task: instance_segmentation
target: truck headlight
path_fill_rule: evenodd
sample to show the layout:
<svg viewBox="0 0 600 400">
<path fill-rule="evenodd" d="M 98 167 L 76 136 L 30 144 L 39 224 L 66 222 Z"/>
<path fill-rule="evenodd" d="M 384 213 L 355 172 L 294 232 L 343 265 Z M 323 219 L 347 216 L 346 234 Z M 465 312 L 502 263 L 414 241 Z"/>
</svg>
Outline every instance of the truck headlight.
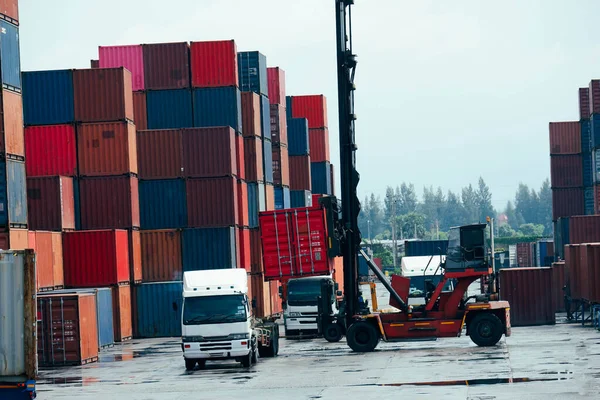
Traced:
<svg viewBox="0 0 600 400">
<path fill-rule="evenodd" d="M 230 337 L 233 340 L 237 340 L 248 339 L 248 333 L 237 333 L 235 334 L 231 334 Z"/>
<path fill-rule="evenodd" d="M 301 313 L 299 312 L 290 312 L 289 315 L 289 317 L 301 317 Z"/>
</svg>

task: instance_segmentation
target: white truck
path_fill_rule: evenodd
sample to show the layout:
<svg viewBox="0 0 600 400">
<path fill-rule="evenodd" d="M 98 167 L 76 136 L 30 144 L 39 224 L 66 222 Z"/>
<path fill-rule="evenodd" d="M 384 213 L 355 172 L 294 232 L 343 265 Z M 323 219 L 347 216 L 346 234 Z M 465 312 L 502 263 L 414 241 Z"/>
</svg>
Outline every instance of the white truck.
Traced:
<svg viewBox="0 0 600 400">
<path fill-rule="evenodd" d="M 208 360 L 235 360 L 241 363 L 243 367 L 248 367 L 257 362 L 259 357 L 275 357 L 278 352 L 278 325 L 271 319 L 257 319 L 252 316 L 252 301 L 248 297 L 248 283 L 246 271 L 241 269 L 213 270 L 185 272 L 183 279 L 182 342 L 182 347 L 186 370 L 193 370 L 197 363 L 202 370 Z"/>
</svg>

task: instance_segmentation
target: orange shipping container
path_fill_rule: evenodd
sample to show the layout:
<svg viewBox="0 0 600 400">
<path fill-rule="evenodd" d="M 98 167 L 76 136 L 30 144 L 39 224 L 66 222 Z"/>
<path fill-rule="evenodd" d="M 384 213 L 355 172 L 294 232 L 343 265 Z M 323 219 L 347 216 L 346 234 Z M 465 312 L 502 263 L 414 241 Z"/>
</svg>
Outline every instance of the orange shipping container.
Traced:
<svg viewBox="0 0 600 400">
<path fill-rule="evenodd" d="M 36 284 L 38 292 L 41 291 L 54 289 L 53 253 L 52 250 L 52 236 L 50 232 L 37 231 L 35 234 L 36 270 Z"/>
<path fill-rule="evenodd" d="M 338 284 L 338 290 L 344 292 L 344 280 L 343 261 L 343 257 L 336 257 L 329 260 L 332 264 L 333 276 L 334 281 Z M 369 298 L 367 293 L 363 293 L 363 297 Z"/>
<path fill-rule="evenodd" d="M 282 301 L 279 295 L 279 288 L 281 285 L 279 281 L 272 281 L 268 284 L 270 285 L 271 309 L 271 313 L 274 314 L 283 313 L 283 307 Z"/>
<path fill-rule="evenodd" d="M 237 177 L 240 179 L 246 179 L 245 170 L 245 157 L 244 140 L 243 136 L 236 133 L 235 138 L 236 157 L 237 171 Z"/>
<path fill-rule="evenodd" d="M 275 199 L 274 186 L 271 184 L 266 183 L 268 184 L 265 184 L 265 191 L 266 207 L 266 211 L 271 211 L 275 210 Z"/>
<path fill-rule="evenodd" d="M 54 285 L 56 289 L 64 288 L 64 265 L 63 256 L 62 237 L 62 233 L 58 232 L 52 232 L 52 245 L 53 265 L 53 269 Z"/>
<path fill-rule="evenodd" d="M 25 157 L 24 135 L 23 114 L 22 99 L 20 94 L 4 89 L 3 88 L 1 97 L 2 109 L 2 124 L 0 124 L 1 133 L 0 138 L 0 152 Z"/>
<path fill-rule="evenodd" d="M 182 280 L 182 255 L 181 232 L 177 230 L 156 230 L 152 231 L 141 231 L 142 260 L 142 273 L 144 282 L 154 282 L 177 281 Z"/>
<path fill-rule="evenodd" d="M 238 206 L 238 214 L 239 212 L 238 222 L 240 226 L 247 227 L 249 226 L 249 221 L 248 198 L 248 187 L 246 182 L 242 180 L 237 180 L 237 186 L 238 194 L 237 192 Z"/>
<path fill-rule="evenodd" d="M 121 122 L 84 124 L 77 126 L 78 169 L 81 176 L 96 176 L 119 175 L 138 172 L 135 125 L 129 122 Z"/>
<path fill-rule="evenodd" d="M 133 92 L 134 122 L 137 130 L 141 131 L 147 129 L 147 113 L 146 92 L 141 91 Z"/>
<path fill-rule="evenodd" d="M 132 339 L 132 335 L 131 288 L 129 285 L 112 287 L 113 295 L 113 314 L 114 336 L 116 342 L 121 342 Z"/>
<path fill-rule="evenodd" d="M 288 151 L 287 147 L 283 146 L 273 146 L 272 151 L 272 156 L 273 174 L 274 184 L 290 187 L 290 169 Z"/>
<path fill-rule="evenodd" d="M 26 229 L 9 228 L 8 231 L 2 232 L 0 234 L 0 249 L 5 250 L 23 250 L 27 248 L 29 243 L 28 236 L 28 230 Z"/>
<path fill-rule="evenodd" d="M 252 300 L 255 300 L 254 316 L 259 317 L 266 317 L 272 315 L 271 303 L 270 288 L 270 284 L 267 282 L 265 282 L 262 274 L 252 274 L 250 281 L 252 296 Z"/>
<path fill-rule="evenodd" d="M 250 230 L 246 228 L 238 228 L 238 238 L 240 258 L 238 268 L 244 268 L 248 272 L 252 272 L 251 267 L 251 249 Z"/>
<path fill-rule="evenodd" d="M 141 235 L 139 230 L 129 230 L 129 249 L 130 275 L 132 283 L 138 283 L 142 281 L 142 260 L 141 239 Z"/>
</svg>

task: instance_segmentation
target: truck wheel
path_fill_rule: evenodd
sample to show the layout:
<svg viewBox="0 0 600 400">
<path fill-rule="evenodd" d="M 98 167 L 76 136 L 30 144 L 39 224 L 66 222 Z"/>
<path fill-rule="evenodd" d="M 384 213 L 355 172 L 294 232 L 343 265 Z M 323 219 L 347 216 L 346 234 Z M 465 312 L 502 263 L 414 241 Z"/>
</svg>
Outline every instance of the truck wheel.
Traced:
<svg viewBox="0 0 600 400">
<path fill-rule="evenodd" d="M 272 356 L 277 356 L 279 351 L 279 328 L 277 325 L 275 328 L 275 332 L 273 338 L 273 351 L 274 355 Z"/>
<path fill-rule="evenodd" d="M 254 349 L 252 352 L 252 356 L 251 361 L 252 364 L 256 364 L 258 363 L 259 355 L 258 349 Z"/>
<path fill-rule="evenodd" d="M 252 364 L 252 351 L 249 351 L 248 355 L 244 356 L 241 361 L 241 363 L 242 367 L 247 368 L 249 368 Z"/>
<path fill-rule="evenodd" d="M 206 360 L 202 359 L 197 361 L 199 369 L 203 370 L 206 366 Z"/>
<path fill-rule="evenodd" d="M 295 330 L 288 330 L 286 329 L 285 333 L 285 337 L 288 339 L 296 339 L 299 335 L 299 331 Z"/>
<path fill-rule="evenodd" d="M 352 323 L 352 325 L 348 328 L 346 335 L 348 345 L 354 352 L 370 352 L 374 350 L 378 344 L 380 339 L 380 335 L 376 328 L 370 323 L 363 321 Z"/>
<path fill-rule="evenodd" d="M 185 361 L 185 366 L 187 371 L 191 371 L 195 368 L 197 361 L 193 359 L 184 359 Z"/>
<path fill-rule="evenodd" d="M 492 346 L 496 345 L 503 335 L 504 328 L 501 321 L 495 314 L 489 313 L 480 313 L 473 318 L 469 325 L 469 334 L 473 342 L 479 346 L 484 347 Z"/>
<path fill-rule="evenodd" d="M 343 335 L 341 326 L 337 323 L 333 323 L 328 325 L 325 329 L 323 333 L 324 338 L 329 342 L 334 343 L 339 342 L 342 338 Z"/>
</svg>

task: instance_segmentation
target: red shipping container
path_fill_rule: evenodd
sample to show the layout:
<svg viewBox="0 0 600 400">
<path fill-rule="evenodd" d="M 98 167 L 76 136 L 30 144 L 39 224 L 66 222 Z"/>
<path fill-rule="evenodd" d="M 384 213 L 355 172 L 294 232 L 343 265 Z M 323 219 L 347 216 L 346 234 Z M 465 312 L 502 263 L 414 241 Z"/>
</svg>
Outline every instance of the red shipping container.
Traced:
<svg viewBox="0 0 600 400">
<path fill-rule="evenodd" d="M 22 250 L 27 249 L 29 244 L 28 235 L 28 229 L 9 228 L 8 231 L 0 232 L 0 249 L 5 250 Z"/>
<path fill-rule="evenodd" d="M 31 230 L 46 230 L 50 231 L 75 230 L 75 212 L 74 201 L 73 178 L 56 176 L 57 177 L 49 177 L 27 178 L 27 185 L 28 217 L 28 225 Z"/>
<path fill-rule="evenodd" d="M 253 92 L 241 92 L 242 114 L 242 131 L 244 137 L 251 137 L 255 136 L 262 137 L 260 101 L 260 96 Z"/>
<path fill-rule="evenodd" d="M 237 197 L 238 201 L 239 225 L 245 227 L 249 227 L 249 221 L 248 198 L 248 187 L 246 182 L 242 180 L 237 180 L 237 192 L 238 190 Z"/>
<path fill-rule="evenodd" d="M 82 229 L 125 229 L 139 227 L 140 222 L 139 201 L 138 178 L 131 176 L 112 176 L 108 177 L 99 177 L 81 178 L 80 183 L 80 208 Z"/>
<path fill-rule="evenodd" d="M 249 229 L 250 241 L 251 272 L 254 273 L 263 273 L 263 269 L 262 265 L 263 259 L 262 254 L 261 235 L 259 229 Z"/>
<path fill-rule="evenodd" d="M 139 175 L 140 179 L 171 179 L 178 178 L 183 176 L 183 142 L 181 130 L 148 130 L 148 131 L 137 131 L 137 153 L 139 168 Z"/>
<path fill-rule="evenodd" d="M 311 162 L 319 162 L 330 161 L 329 133 L 328 129 L 327 128 L 323 129 L 309 129 L 309 141 Z"/>
<path fill-rule="evenodd" d="M 512 326 L 520 326 L 543 325 L 555 324 L 555 316 L 553 300 L 554 296 L 552 289 L 552 283 L 553 273 L 552 268 L 546 267 L 540 268 L 512 268 L 500 270 L 500 298 L 510 303 L 510 320 Z"/>
<path fill-rule="evenodd" d="M 577 216 L 569 218 L 569 240 L 571 244 L 590 243 L 600 242 L 600 215 L 592 215 L 588 216 Z"/>
<path fill-rule="evenodd" d="M 588 301 L 594 302 L 595 289 L 593 288 L 593 284 L 595 281 L 595 269 L 600 261 L 600 256 L 598 247 L 600 244 L 592 244 L 588 243 L 586 244 L 582 244 L 579 249 L 580 261 L 577 265 L 579 268 L 577 275 L 579 281 L 578 286 L 580 290 L 580 297 Z"/>
<path fill-rule="evenodd" d="M 274 184 L 286 186 L 290 187 L 290 170 L 288 150 L 286 146 L 273 146 L 272 151 L 272 156 L 273 174 Z"/>
<path fill-rule="evenodd" d="M 590 114 L 600 113 L 600 80 L 591 80 L 589 87 L 589 102 Z"/>
<path fill-rule="evenodd" d="M 23 112 L 22 99 L 20 94 L 4 89 L 3 88 L 1 97 L 2 109 L 2 124 L 0 124 L 0 152 L 24 157 L 25 155 Z"/>
<path fill-rule="evenodd" d="M 235 136 L 236 158 L 236 162 L 238 173 L 238 179 L 246 179 L 245 170 L 245 158 L 244 139 L 242 135 L 236 134 Z"/>
<path fill-rule="evenodd" d="M 147 129 L 147 111 L 146 92 L 138 91 L 133 93 L 134 119 L 135 126 L 138 131 Z"/>
<path fill-rule="evenodd" d="M 187 42 L 182 42 L 178 43 L 171 43 L 151 44 L 143 45 L 145 86 L 146 90 L 158 90 L 186 88 L 190 87 L 190 83 L 189 46 Z"/>
<path fill-rule="evenodd" d="M 263 154 L 263 149 L 260 137 L 247 137 L 243 139 L 244 141 L 244 159 L 245 179 L 250 182 L 264 181 Z"/>
<path fill-rule="evenodd" d="M 579 88 L 579 103 L 580 119 L 589 119 L 591 114 L 590 109 L 590 104 L 589 89 L 587 88 Z"/>
<path fill-rule="evenodd" d="M 264 187 L 265 191 L 266 211 L 271 211 L 275 210 L 275 196 L 274 187 L 272 184 L 266 183 Z"/>
<path fill-rule="evenodd" d="M 311 159 L 308 155 L 306 156 L 289 156 L 289 164 L 290 186 L 290 190 L 311 190 Z"/>
<path fill-rule="evenodd" d="M 277 280 L 285 278 L 321 275 L 330 275 L 332 266 L 327 258 L 328 244 L 328 235 L 324 209 L 311 208 L 307 213 L 296 213 L 295 211 L 283 210 L 261 213 L 259 219 L 260 224 L 265 280 Z"/>
<path fill-rule="evenodd" d="M 18 9 L 18 0 L 0 0 L 0 13 L 8 18 L 9 21 L 13 23 L 18 25 L 19 16 Z"/>
<path fill-rule="evenodd" d="M 144 62 L 142 45 L 127 45 L 123 46 L 99 46 L 99 68 L 114 68 L 123 67 L 130 71 L 132 76 L 132 90 L 137 91 L 144 90 Z"/>
<path fill-rule="evenodd" d="M 271 309 L 272 315 L 279 314 L 283 312 L 283 307 L 282 300 L 279 295 L 279 287 L 281 286 L 280 282 L 276 281 L 270 281 Z"/>
<path fill-rule="evenodd" d="M 324 95 L 309 95 L 305 96 L 292 96 L 292 110 L 293 118 L 307 118 L 310 129 L 326 128 L 328 126 L 327 115 L 327 102 Z M 311 145 L 311 155 L 313 150 Z"/>
<path fill-rule="evenodd" d="M 550 154 L 577 154 L 581 153 L 581 138 L 580 125 L 578 121 L 572 121 L 568 122 L 551 122 L 549 125 L 550 149 Z"/>
<path fill-rule="evenodd" d="M 594 187 L 594 209 L 596 214 L 600 214 L 600 185 L 596 184 Z"/>
<path fill-rule="evenodd" d="M 131 288 L 129 285 L 119 285 L 112 288 L 113 299 L 113 319 L 114 337 L 116 342 L 123 342 L 132 339 L 132 311 Z"/>
<path fill-rule="evenodd" d="M 552 189 L 552 196 L 553 220 L 556 220 L 561 217 L 567 217 L 580 215 L 584 215 L 584 192 L 583 188 L 570 188 L 568 189 Z"/>
<path fill-rule="evenodd" d="M 139 230 L 129 230 L 128 234 L 129 246 L 129 256 L 130 274 L 131 282 L 136 283 L 140 283 L 142 280 L 142 264 L 141 235 Z"/>
<path fill-rule="evenodd" d="M 563 289 L 568 283 L 568 270 L 566 266 L 564 260 L 563 262 L 552 263 L 553 276 L 553 280 L 552 284 L 554 299 L 553 303 L 555 312 L 566 312 L 565 305 L 564 296 L 565 294 Z"/>
<path fill-rule="evenodd" d="M 177 281 L 182 280 L 182 253 L 181 232 L 177 230 L 157 230 L 153 231 L 141 231 L 142 260 L 143 282 L 154 282 Z"/>
<path fill-rule="evenodd" d="M 192 86 L 197 88 L 216 87 L 238 86 L 237 47 L 232 39 L 227 41 L 219 41 L 191 42 L 190 50 Z"/>
<path fill-rule="evenodd" d="M 271 137 L 270 137 L 273 144 L 282 144 L 287 145 L 288 141 L 287 134 L 287 123 L 286 110 L 284 106 L 276 104 L 271 104 L 270 109 Z"/>
<path fill-rule="evenodd" d="M 285 71 L 278 67 L 271 67 L 267 68 L 268 86 L 269 88 L 268 93 L 270 104 L 276 104 L 281 105 L 285 107 L 286 103 L 286 94 L 285 75 Z"/>
<path fill-rule="evenodd" d="M 37 126 L 27 127 L 25 130 L 26 154 L 26 172 L 28 177 L 61 175 L 68 176 L 77 176 L 76 137 L 74 125 L 53 125 L 51 126 Z"/>
<path fill-rule="evenodd" d="M 82 124 L 77 127 L 78 168 L 80 176 L 96 176 L 119 175 L 138 172 L 136 137 L 135 125 L 126 121 L 121 122 Z"/>
<path fill-rule="evenodd" d="M 517 243 L 516 247 L 517 249 L 517 263 L 518 267 L 527 268 L 535 266 L 533 259 L 534 254 L 533 249 L 533 243 Z"/>
<path fill-rule="evenodd" d="M 550 160 L 551 162 L 551 186 L 554 188 L 583 187 L 583 163 L 581 155 L 552 155 Z"/>
<path fill-rule="evenodd" d="M 189 177 L 207 178 L 210 177 L 237 176 L 238 172 L 236 157 L 236 135 L 234 130 L 230 127 L 211 127 L 207 128 L 191 128 L 182 130 L 183 142 L 184 176 Z"/>
<path fill-rule="evenodd" d="M 187 179 L 186 184 L 188 215 L 188 227 L 192 228 L 201 227 L 215 227 L 234 226 L 239 224 L 237 185 L 237 180 L 233 177 L 226 177 L 222 178 L 194 179 Z"/>
<path fill-rule="evenodd" d="M 128 234 L 126 230 L 103 230 L 101 231 L 87 231 L 67 232 L 63 233 L 63 247 L 65 286 L 78 288 L 107 286 L 119 283 L 128 283 L 130 278 Z"/>
<path fill-rule="evenodd" d="M 251 272 L 251 251 L 250 230 L 247 228 L 238 228 L 238 239 L 239 245 L 240 261 L 237 268 L 244 268 L 247 272 Z"/>
<path fill-rule="evenodd" d="M 75 111 L 75 120 L 79 122 L 107 122 L 127 119 L 131 121 L 134 119 L 131 74 L 128 70 L 122 68 L 73 70 L 74 103 Z"/>
<path fill-rule="evenodd" d="M 101 68 L 99 66 L 99 60 L 93 59 L 91 59 L 90 62 L 90 67 L 93 69 Z"/>
<path fill-rule="evenodd" d="M 571 298 L 576 299 L 581 299 L 582 296 L 579 277 L 580 273 L 581 251 L 580 252 L 581 244 L 571 244 L 569 245 L 565 245 L 564 252 L 565 264 L 569 274 L 568 284 Z"/>
</svg>

